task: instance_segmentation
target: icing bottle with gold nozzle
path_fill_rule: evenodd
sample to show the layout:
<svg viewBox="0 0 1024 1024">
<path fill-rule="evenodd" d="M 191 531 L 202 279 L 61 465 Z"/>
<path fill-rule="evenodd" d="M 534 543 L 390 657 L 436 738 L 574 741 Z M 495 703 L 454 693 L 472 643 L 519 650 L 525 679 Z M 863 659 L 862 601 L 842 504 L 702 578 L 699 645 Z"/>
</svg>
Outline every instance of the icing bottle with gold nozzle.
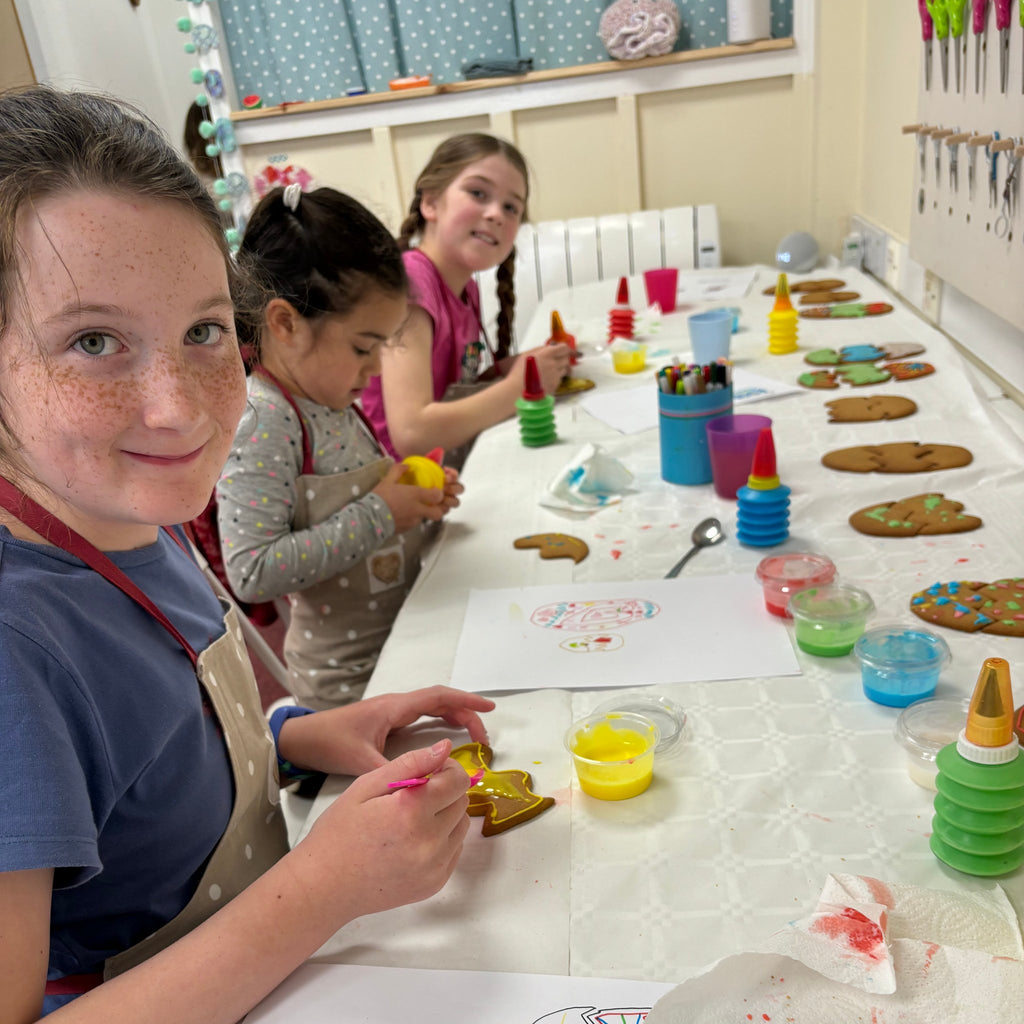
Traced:
<svg viewBox="0 0 1024 1024">
<path fill-rule="evenodd" d="M 1013 705 L 1009 665 L 1003 658 L 987 658 L 983 664 L 970 703 L 965 727 L 957 741 L 942 748 L 937 755 L 936 793 L 930 847 L 939 860 L 964 873 L 979 876 L 999 876 L 1018 869 L 1024 861 L 1024 757 L 1013 728 Z"/>
<path fill-rule="evenodd" d="M 788 354 L 797 350 L 797 327 L 798 315 L 790 300 L 787 274 L 779 273 L 777 281 L 774 306 L 768 317 L 768 352 L 775 355 Z"/>
</svg>

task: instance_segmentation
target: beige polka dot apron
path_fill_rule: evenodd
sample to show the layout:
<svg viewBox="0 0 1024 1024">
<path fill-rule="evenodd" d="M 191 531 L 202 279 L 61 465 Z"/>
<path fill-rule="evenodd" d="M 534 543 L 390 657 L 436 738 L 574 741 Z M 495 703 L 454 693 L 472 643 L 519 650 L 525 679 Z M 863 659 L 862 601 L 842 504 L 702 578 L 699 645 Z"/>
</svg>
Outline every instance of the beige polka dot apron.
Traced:
<svg viewBox="0 0 1024 1024">
<path fill-rule="evenodd" d="M 234 785 L 234 805 L 225 832 L 207 863 L 193 897 L 178 915 L 138 944 L 106 961 L 103 978 L 110 978 L 142 962 L 187 934 L 236 896 L 288 851 L 287 831 L 281 811 L 276 749 L 261 707 L 258 690 L 235 611 L 225 605 L 225 633 L 198 656 L 158 607 L 105 555 L 0 476 L 0 505 L 39 535 L 83 561 L 141 605 L 177 639 L 194 664 L 198 680 L 220 724 L 231 763 Z M 88 976 L 82 976 L 81 991 L 93 986 Z"/>
<path fill-rule="evenodd" d="M 299 704 L 319 710 L 359 700 L 399 610 L 420 569 L 420 552 L 428 534 L 421 525 L 396 536 L 341 574 L 290 595 L 291 617 L 284 644 L 289 686 Z M 300 475 L 297 480 L 293 526 L 298 531 L 322 522 L 377 486 L 392 464 L 391 458 L 383 457 L 360 468 L 331 475 Z"/>
</svg>

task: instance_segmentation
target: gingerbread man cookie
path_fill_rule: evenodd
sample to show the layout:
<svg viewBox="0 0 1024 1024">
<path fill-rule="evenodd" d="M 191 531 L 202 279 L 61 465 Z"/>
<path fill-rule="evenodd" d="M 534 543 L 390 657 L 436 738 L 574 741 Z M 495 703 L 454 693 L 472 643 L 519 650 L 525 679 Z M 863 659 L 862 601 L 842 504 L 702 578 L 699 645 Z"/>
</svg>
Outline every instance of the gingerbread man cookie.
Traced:
<svg viewBox="0 0 1024 1024">
<path fill-rule="evenodd" d="M 901 537 L 966 532 L 979 528 L 983 523 L 979 517 L 963 514 L 963 504 L 945 498 L 943 494 L 932 492 L 892 501 L 880 502 L 857 511 L 849 517 L 850 525 L 860 532 L 868 535 Z"/>
<path fill-rule="evenodd" d="M 581 539 L 561 533 L 545 533 L 525 536 L 514 540 L 515 549 L 538 549 L 542 559 L 550 559 L 564 557 L 572 558 L 574 563 L 578 563 L 584 559 L 590 551 L 588 545 Z"/>
<path fill-rule="evenodd" d="M 532 777 L 528 772 L 516 769 L 493 771 L 490 767 L 493 757 L 493 750 L 485 744 L 474 742 L 454 748 L 449 756 L 458 762 L 470 777 L 480 776 L 468 791 L 469 805 L 467 813 L 471 816 L 487 815 L 481 830 L 484 836 L 493 836 L 535 817 L 554 804 L 554 798 L 541 796 L 531 791 Z"/>
<path fill-rule="evenodd" d="M 828 410 L 831 423 L 873 421 L 906 417 L 917 411 L 917 404 L 910 399 L 899 396 L 880 395 L 837 399 L 824 403 Z"/>
<path fill-rule="evenodd" d="M 822 463 L 832 469 L 849 472 L 912 473 L 955 468 L 969 464 L 973 458 L 971 452 L 959 446 L 940 444 L 923 444 L 916 442 L 896 442 L 872 446 L 856 446 L 830 452 L 822 457 Z"/>
<path fill-rule="evenodd" d="M 937 582 L 925 590 L 915 593 L 910 600 L 910 609 L 917 616 L 932 624 L 973 633 L 979 632 L 1024 638 L 1024 578 L 1005 578 L 994 582 L 966 581 Z"/>
</svg>

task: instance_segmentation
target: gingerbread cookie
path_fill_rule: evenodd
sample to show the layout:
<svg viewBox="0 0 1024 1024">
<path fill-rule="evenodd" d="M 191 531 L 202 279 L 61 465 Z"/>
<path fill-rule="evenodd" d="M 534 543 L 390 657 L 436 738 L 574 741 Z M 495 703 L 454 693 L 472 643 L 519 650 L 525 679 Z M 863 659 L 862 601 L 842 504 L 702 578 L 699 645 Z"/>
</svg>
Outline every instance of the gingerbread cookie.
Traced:
<svg viewBox="0 0 1024 1024">
<path fill-rule="evenodd" d="M 915 362 L 903 361 L 901 362 L 893 362 L 884 364 L 882 368 L 892 374 L 893 378 L 897 380 L 908 380 L 932 374 L 935 370 L 933 365 L 922 362 Z"/>
<path fill-rule="evenodd" d="M 829 370 L 813 371 L 799 375 L 797 380 L 802 386 L 819 389 L 836 389 L 842 382 L 851 386 L 861 386 L 885 382 L 891 378 L 889 373 L 869 363 L 852 363 Z"/>
<path fill-rule="evenodd" d="M 484 836 L 493 836 L 535 817 L 554 804 L 554 798 L 541 796 L 531 791 L 532 777 L 528 772 L 521 770 L 492 771 L 490 765 L 493 759 L 493 750 L 488 746 L 477 741 L 454 748 L 449 756 L 458 762 L 470 777 L 480 776 L 468 791 L 469 805 L 467 813 L 471 816 L 487 815 L 481 830 Z"/>
<path fill-rule="evenodd" d="M 514 540 L 514 547 L 518 549 L 538 548 L 541 559 L 550 559 L 564 557 L 571 557 L 575 563 L 580 563 L 589 553 L 588 545 L 581 539 L 561 533 L 546 533 L 525 536 Z"/>
<path fill-rule="evenodd" d="M 562 379 L 554 393 L 556 397 L 573 394 L 591 389 L 595 386 L 595 382 L 589 379 L 569 376 Z"/>
<path fill-rule="evenodd" d="M 899 396 L 880 396 L 879 395 L 836 399 L 825 403 L 830 415 L 829 422 L 860 422 L 902 418 L 910 415 L 917 411 L 917 404 L 910 399 Z"/>
<path fill-rule="evenodd" d="M 810 307 L 799 312 L 800 317 L 817 319 L 838 318 L 858 318 L 885 314 L 894 310 L 891 304 L 883 302 L 864 303 L 854 302 L 852 303 L 840 303 L 835 305 Z"/>
<path fill-rule="evenodd" d="M 808 291 L 827 292 L 831 293 L 845 286 L 845 282 L 838 279 L 808 279 L 789 284 L 789 293 L 796 293 Z M 773 296 L 776 292 L 776 285 L 774 284 L 764 289 L 763 294 Z"/>
<path fill-rule="evenodd" d="M 896 442 L 872 446 L 857 446 L 829 452 L 821 458 L 822 463 L 832 469 L 849 472 L 912 473 L 955 468 L 969 464 L 974 456 L 968 450 L 958 446 L 942 444 L 923 444 L 916 442 Z"/>
<path fill-rule="evenodd" d="M 900 537 L 968 532 L 978 528 L 983 524 L 980 518 L 962 513 L 963 504 L 945 498 L 943 494 L 932 492 L 898 500 L 878 503 L 859 510 L 849 517 L 850 525 L 860 532 L 868 535 Z"/>
<path fill-rule="evenodd" d="M 872 344 L 860 344 L 842 347 L 838 350 L 831 348 L 816 349 L 805 356 L 805 362 L 818 366 L 831 366 L 851 363 L 872 362 L 882 359 L 887 358 L 886 350 Z"/>
<path fill-rule="evenodd" d="M 923 353 L 926 350 L 924 346 L 915 342 L 887 342 L 879 346 L 884 350 L 886 359 L 899 360 Z"/>
<path fill-rule="evenodd" d="M 963 581 L 939 582 L 913 595 L 910 602 L 910 609 L 917 616 L 932 624 L 973 633 L 979 632 L 1024 638 L 1024 578 L 1004 578 L 991 583 L 980 581 Z"/>
<path fill-rule="evenodd" d="M 816 305 L 820 304 L 853 301 L 860 298 L 860 293 L 852 291 L 834 291 L 817 290 L 802 292 L 799 297 L 799 305 Z"/>
</svg>

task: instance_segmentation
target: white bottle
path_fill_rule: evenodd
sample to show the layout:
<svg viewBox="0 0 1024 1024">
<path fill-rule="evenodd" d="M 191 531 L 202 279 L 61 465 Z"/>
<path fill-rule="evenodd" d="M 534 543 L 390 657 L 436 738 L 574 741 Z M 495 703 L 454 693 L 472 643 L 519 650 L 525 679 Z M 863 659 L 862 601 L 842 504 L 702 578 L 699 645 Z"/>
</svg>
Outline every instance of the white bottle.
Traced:
<svg viewBox="0 0 1024 1024">
<path fill-rule="evenodd" d="M 739 44 L 752 42 L 756 40 L 771 38 L 771 21 L 770 0 L 728 0 L 727 9 L 727 39 L 730 44 Z"/>
<path fill-rule="evenodd" d="M 863 268 L 863 240 L 860 232 L 851 232 L 842 240 L 841 266 L 854 267 L 859 270 Z"/>
</svg>

